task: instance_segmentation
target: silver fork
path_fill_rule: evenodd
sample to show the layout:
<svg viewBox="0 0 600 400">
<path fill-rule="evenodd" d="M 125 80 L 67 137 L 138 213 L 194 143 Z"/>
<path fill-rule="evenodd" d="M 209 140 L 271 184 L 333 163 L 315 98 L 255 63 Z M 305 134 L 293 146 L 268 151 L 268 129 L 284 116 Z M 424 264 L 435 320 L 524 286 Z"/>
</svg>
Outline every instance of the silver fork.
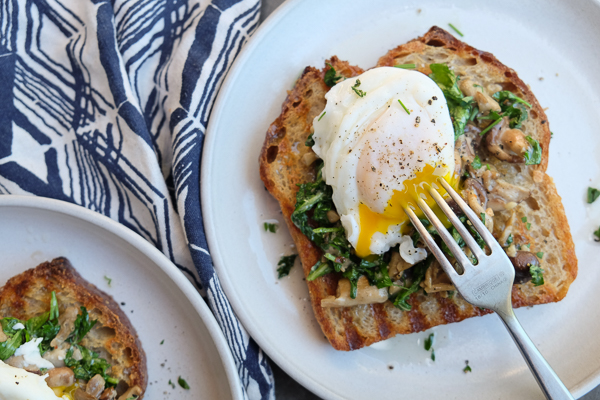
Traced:
<svg viewBox="0 0 600 400">
<path fill-rule="evenodd" d="M 464 299 L 475 306 L 490 309 L 496 312 L 501 318 L 547 399 L 558 400 L 574 398 L 534 345 L 518 321 L 513 311 L 511 297 L 511 291 L 515 274 L 512 264 L 502 248 L 475 213 L 444 179 L 437 180 L 450 195 L 464 213 L 475 229 L 481 236 L 491 251 L 491 255 L 486 255 L 440 194 L 433 187 L 428 191 L 435 201 L 457 230 L 477 260 L 476 266 L 468 258 L 432 210 L 423 199 L 418 199 L 418 204 L 441 237 L 455 258 L 462 271 L 456 271 L 412 209 L 408 207 L 404 209 L 425 242 Z"/>
</svg>

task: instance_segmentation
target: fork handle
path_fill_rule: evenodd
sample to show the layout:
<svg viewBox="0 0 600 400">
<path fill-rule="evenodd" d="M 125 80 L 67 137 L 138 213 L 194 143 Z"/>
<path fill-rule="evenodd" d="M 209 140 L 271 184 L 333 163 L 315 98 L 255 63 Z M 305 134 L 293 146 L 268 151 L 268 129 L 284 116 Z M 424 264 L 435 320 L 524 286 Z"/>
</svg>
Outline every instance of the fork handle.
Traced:
<svg viewBox="0 0 600 400">
<path fill-rule="evenodd" d="M 511 306 L 508 310 L 498 310 L 496 311 L 501 318 L 514 341 L 547 399 L 554 400 L 570 400 L 574 399 L 571 394 L 535 346 L 522 327 L 514 313 Z"/>
</svg>

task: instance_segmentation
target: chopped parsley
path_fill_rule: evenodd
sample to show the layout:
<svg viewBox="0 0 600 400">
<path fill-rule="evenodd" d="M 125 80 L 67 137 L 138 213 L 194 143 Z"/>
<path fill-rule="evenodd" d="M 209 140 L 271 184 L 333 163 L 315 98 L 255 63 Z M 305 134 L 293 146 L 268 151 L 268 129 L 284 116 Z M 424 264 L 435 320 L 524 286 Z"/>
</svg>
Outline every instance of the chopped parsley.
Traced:
<svg viewBox="0 0 600 400">
<path fill-rule="evenodd" d="M 525 165 L 537 165 L 541 163 L 542 157 L 542 150 L 538 141 L 534 139 L 528 135 L 525 139 L 531 144 L 531 149 L 525 153 L 524 158 L 525 156 Z"/>
<path fill-rule="evenodd" d="M 278 263 L 279 268 L 277 270 L 279 279 L 288 275 L 291 269 L 294 265 L 295 260 L 297 256 L 297 254 L 291 254 L 293 255 L 283 256 L 281 257 Z"/>
<path fill-rule="evenodd" d="M 481 218 L 484 225 L 486 222 L 486 214 L 484 213 L 480 213 Z"/>
<path fill-rule="evenodd" d="M 429 351 L 432 347 L 434 340 L 434 333 L 432 333 L 425 339 L 424 343 L 424 347 L 426 351 Z"/>
<path fill-rule="evenodd" d="M 431 360 L 434 361 L 436 360 L 436 358 L 434 349 L 432 349 L 431 352 Z"/>
<path fill-rule="evenodd" d="M 310 147 L 312 147 L 315 143 L 313 137 L 313 133 L 311 133 L 307 138 L 305 142 L 305 146 Z"/>
<path fill-rule="evenodd" d="M 536 253 L 536 256 L 540 259 L 542 259 L 544 255 L 544 254 L 543 252 L 540 252 Z"/>
<path fill-rule="evenodd" d="M 335 86 L 339 80 L 345 78 L 341 75 L 336 73 L 336 71 L 331 64 L 327 63 L 327 66 L 331 67 L 326 71 L 326 72 L 324 76 L 324 81 L 326 85 L 330 87 Z"/>
<path fill-rule="evenodd" d="M 410 115 L 410 112 L 402 102 L 399 98 L 398 100 L 399 104 L 401 105 L 403 109 L 407 112 L 408 115 Z"/>
<path fill-rule="evenodd" d="M 510 128 L 520 128 L 522 123 L 529 117 L 526 109 L 524 106 L 531 108 L 531 104 L 520 98 L 509 91 L 500 91 L 493 94 L 492 96 L 499 104 L 501 108 L 501 115 L 495 112 L 490 113 L 490 116 L 495 117 L 508 117 Z"/>
<path fill-rule="evenodd" d="M 268 232 L 275 233 L 276 233 L 278 226 L 278 224 L 272 223 L 264 222 L 264 230 Z"/>
<path fill-rule="evenodd" d="M 359 79 L 356 79 L 356 81 L 354 85 L 350 88 L 360 97 L 364 97 L 367 93 L 357 88 L 361 85 L 361 83 Z"/>
<path fill-rule="evenodd" d="M 317 121 L 319 121 L 325 116 L 326 112 L 325 110 L 320 116 Z"/>
<path fill-rule="evenodd" d="M 175 389 L 175 385 L 171 380 L 170 378 L 168 384 L 174 389 Z"/>
<path fill-rule="evenodd" d="M 525 216 L 521 218 L 522 222 L 526 223 L 527 221 L 527 217 Z"/>
<path fill-rule="evenodd" d="M 465 360 L 465 364 L 466 364 L 465 368 L 463 370 L 464 373 L 472 372 L 472 370 L 470 366 L 469 367 L 469 363 L 468 360 Z"/>
<path fill-rule="evenodd" d="M 600 240 L 600 228 L 599 226 L 598 230 L 594 231 L 594 236 L 596 237 L 593 239 L 597 242 L 599 242 Z"/>
<path fill-rule="evenodd" d="M 407 69 L 416 69 L 416 64 L 412 63 L 413 64 L 408 63 L 410 64 L 405 64 L 395 65 L 394 67 L 398 68 Z"/>
<path fill-rule="evenodd" d="M 534 286 L 540 286 L 544 284 L 543 274 L 544 270 L 540 267 L 536 265 L 532 265 L 531 267 L 530 265 L 530 271 L 529 271 L 532 277 L 532 282 Z"/>
<path fill-rule="evenodd" d="M 104 278 L 107 282 L 107 284 L 110 288 L 111 287 L 112 279 L 105 275 Z"/>
<path fill-rule="evenodd" d="M 471 166 L 475 169 L 480 169 L 482 166 L 481 160 L 479 156 L 475 156 L 474 160 L 471 162 Z"/>
<path fill-rule="evenodd" d="M 178 379 L 178 384 L 184 389 L 189 390 L 190 388 L 187 382 L 181 376 L 180 375 Z"/>
<path fill-rule="evenodd" d="M 510 246 L 513 243 L 514 239 L 512 234 L 509 234 L 509 235 L 506 242 L 506 247 Z"/>
<path fill-rule="evenodd" d="M 464 37 L 463 33 L 458 30 L 453 24 L 449 23 L 448 25 L 459 35 L 462 37 Z"/>
<path fill-rule="evenodd" d="M 164 338 L 160 343 L 160 345 L 163 345 L 164 343 Z"/>
<path fill-rule="evenodd" d="M 587 203 L 590 204 L 597 200 L 597 199 L 600 195 L 600 190 L 596 189 L 597 188 L 588 187 L 587 196 Z"/>
</svg>

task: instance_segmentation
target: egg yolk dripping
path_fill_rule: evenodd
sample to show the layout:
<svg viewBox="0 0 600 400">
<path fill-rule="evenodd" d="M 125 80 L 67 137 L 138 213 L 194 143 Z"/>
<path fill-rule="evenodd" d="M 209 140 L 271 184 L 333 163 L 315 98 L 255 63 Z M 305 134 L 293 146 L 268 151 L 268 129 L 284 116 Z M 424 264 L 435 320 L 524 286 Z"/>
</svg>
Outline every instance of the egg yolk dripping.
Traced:
<svg viewBox="0 0 600 400">
<path fill-rule="evenodd" d="M 425 218 L 424 214 L 417 205 L 417 198 L 423 198 L 445 226 L 449 228 L 451 224 L 429 193 L 431 186 L 435 189 L 445 198 L 449 196 L 437 180 L 443 178 L 455 189 L 459 180 L 452 172 L 440 177 L 435 168 L 427 164 L 421 171 L 417 171 L 413 179 L 404 180 L 404 190 L 395 190 L 383 213 L 374 212 L 364 203 L 359 204 L 360 231 L 357 244 L 355 249 L 358 256 L 364 258 L 372 253 L 370 248 L 373 235 L 378 232 L 386 235 L 390 227 L 398 225 L 401 233 L 405 235 L 412 225 L 403 209 L 410 206 L 419 218 Z"/>
</svg>

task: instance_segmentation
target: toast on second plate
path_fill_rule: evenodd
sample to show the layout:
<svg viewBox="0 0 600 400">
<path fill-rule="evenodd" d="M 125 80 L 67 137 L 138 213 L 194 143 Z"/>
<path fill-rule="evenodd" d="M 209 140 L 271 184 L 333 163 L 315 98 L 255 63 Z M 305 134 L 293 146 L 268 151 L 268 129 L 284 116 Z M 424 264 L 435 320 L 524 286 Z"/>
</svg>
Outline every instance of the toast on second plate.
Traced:
<svg viewBox="0 0 600 400">
<path fill-rule="evenodd" d="M 431 74 L 430 64 L 445 64 L 459 77 L 465 96 L 475 86 L 482 94 L 472 93 L 481 111 L 492 104 L 485 117 L 504 101 L 501 97 L 494 105 L 491 100 L 496 93 L 509 92 L 523 100 L 529 105 L 525 120 L 503 118 L 484 132 L 491 121 L 470 120 L 456 142 L 457 173 L 463 177 L 462 194 L 473 208 L 486 214 L 488 226 L 516 265 L 518 279 L 513 287 L 513 306 L 518 307 L 560 301 L 577 275 L 577 263 L 571 236 L 563 207 L 552 180 L 546 173 L 550 132 L 546 115 L 531 91 L 513 70 L 500 63 L 492 54 L 480 51 L 458 40 L 440 28 L 434 27 L 423 36 L 391 50 L 378 61 L 377 67 L 413 64 L 422 73 Z M 338 350 L 354 350 L 396 335 L 422 331 L 431 327 L 485 314 L 489 312 L 470 305 L 460 296 L 453 293 L 451 283 L 434 261 L 420 281 L 420 290 L 411 294 L 404 309 L 396 308 L 391 301 L 347 307 L 322 307 L 323 300 L 336 297 L 341 274 L 332 272 L 307 283 L 315 315 L 331 345 Z M 361 74 L 363 70 L 333 57 L 322 70 L 308 66 L 282 105 L 282 112 L 269 128 L 260 157 L 260 175 L 267 189 L 278 201 L 300 256 L 305 276 L 311 274 L 311 268 L 323 257 L 323 251 L 306 237 L 290 220 L 296 205 L 297 185 L 315 180 L 314 153 L 305 143 L 310 134 L 314 118 L 320 115 L 326 104 L 325 95 L 329 89 L 324 76 L 332 67 L 337 74 L 348 78 Z M 503 135 L 516 124 L 523 135 L 538 143 L 539 163 L 527 165 L 504 146 L 512 145 Z M 529 276 L 529 268 L 533 264 L 543 270 L 543 280 Z M 402 268 L 393 269 L 390 262 L 390 278 L 395 279 L 402 277 Z"/>
<path fill-rule="evenodd" d="M 54 304 L 58 309 L 58 318 L 54 320 L 58 330 L 44 337 L 41 346 L 48 349 L 41 355 L 43 359 L 51 362 L 55 368 L 47 371 L 51 377 L 65 372 L 64 367 L 75 371 L 73 384 L 60 386 L 61 395 L 67 395 L 73 398 L 87 398 L 85 393 L 75 395 L 75 391 L 85 392 L 104 400 L 143 399 L 147 383 L 146 357 L 136 332 L 125 314 L 111 297 L 83 279 L 65 258 L 57 258 L 10 278 L 0 290 L 0 314 L 5 339 L 12 340 L 19 331 L 12 329 L 17 319 L 27 326 L 27 321 L 38 316 L 52 322 L 53 315 L 46 315 Z M 23 364 L 23 360 L 12 354 L 4 363 L 35 372 L 41 371 L 37 366 Z M 72 383 L 69 375 L 64 383 Z M 106 367 L 106 373 L 98 372 Z M 106 364 L 98 359 L 106 360 Z"/>
</svg>

